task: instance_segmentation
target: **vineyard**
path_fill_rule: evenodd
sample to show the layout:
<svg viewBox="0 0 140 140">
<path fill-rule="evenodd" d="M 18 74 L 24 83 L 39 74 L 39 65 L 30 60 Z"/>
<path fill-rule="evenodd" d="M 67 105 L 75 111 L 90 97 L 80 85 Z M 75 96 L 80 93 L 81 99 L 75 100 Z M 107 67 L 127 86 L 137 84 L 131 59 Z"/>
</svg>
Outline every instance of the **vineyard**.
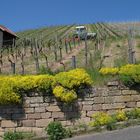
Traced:
<svg viewBox="0 0 140 140">
<path fill-rule="evenodd" d="M 138 23 L 98 23 L 94 24 L 90 24 L 84 25 L 87 27 L 88 31 L 97 33 L 96 38 L 88 40 L 82 40 L 79 38 L 73 38 L 73 31 L 76 25 L 56 26 L 40 28 L 40 29 L 29 30 L 17 33 L 18 38 L 16 42 L 11 46 L 3 46 L 0 51 L 0 73 L 5 74 L 28 74 L 45 73 L 47 70 L 55 72 L 67 70 L 78 67 L 94 68 L 99 69 L 102 67 L 109 67 L 120 66 L 129 63 L 138 63 L 140 60 L 139 52 L 140 54 L 140 43 L 139 38 L 140 38 L 139 34 L 140 24 Z"/>
</svg>

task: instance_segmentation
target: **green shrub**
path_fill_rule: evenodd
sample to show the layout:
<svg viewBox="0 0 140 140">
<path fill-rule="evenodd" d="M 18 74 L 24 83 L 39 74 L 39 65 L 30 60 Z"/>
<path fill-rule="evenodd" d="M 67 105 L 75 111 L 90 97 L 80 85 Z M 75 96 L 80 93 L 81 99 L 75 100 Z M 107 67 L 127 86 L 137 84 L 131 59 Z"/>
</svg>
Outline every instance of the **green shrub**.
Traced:
<svg viewBox="0 0 140 140">
<path fill-rule="evenodd" d="M 52 72 L 50 68 L 47 68 L 43 66 L 41 66 L 39 70 L 39 74 L 47 74 L 54 75 L 53 70 Z"/>
<path fill-rule="evenodd" d="M 126 111 L 126 115 L 128 119 L 135 119 L 140 118 L 140 109 L 138 108 L 136 108 L 129 111 Z"/>
<path fill-rule="evenodd" d="M 135 82 L 132 78 L 131 76 L 125 75 L 121 75 L 119 76 L 120 80 L 124 83 L 123 84 L 129 87 L 133 86 L 135 83 Z"/>
<path fill-rule="evenodd" d="M 108 121 L 108 123 L 106 125 L 106 129 L 110 131 L 117 129 L 116 128 L 116 123 L 117 121 L 115 117 L 113 116 L 115 115 L 112 115 L 110 121 Z"/>
<path fill-rule="evenodd" d="M 48 127 L 44 130 L 46 130 L 48 135 L 49 135 L 49 140 L 60 140 L 66 138 L 68 134 L 65 128 L 63 128 L 62 124 L 59 122 L 52 122 L 50 123 L 49 123 Z"/>
</svg>

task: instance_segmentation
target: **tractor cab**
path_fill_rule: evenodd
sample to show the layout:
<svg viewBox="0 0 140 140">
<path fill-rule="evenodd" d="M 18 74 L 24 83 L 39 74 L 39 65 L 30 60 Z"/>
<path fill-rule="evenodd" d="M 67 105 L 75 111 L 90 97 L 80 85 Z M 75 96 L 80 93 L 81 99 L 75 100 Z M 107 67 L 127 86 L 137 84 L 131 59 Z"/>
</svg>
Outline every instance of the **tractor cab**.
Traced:
<svg viewBox="0 0 140 140">
<path fill-rule="evenodd" d="M 75 26 L 74 37 L 76 38 L 85 39 L 85 38 L 87 34 L 87 30 L 85 26 L 77 26 L 76 28 Z"/>
</svg>

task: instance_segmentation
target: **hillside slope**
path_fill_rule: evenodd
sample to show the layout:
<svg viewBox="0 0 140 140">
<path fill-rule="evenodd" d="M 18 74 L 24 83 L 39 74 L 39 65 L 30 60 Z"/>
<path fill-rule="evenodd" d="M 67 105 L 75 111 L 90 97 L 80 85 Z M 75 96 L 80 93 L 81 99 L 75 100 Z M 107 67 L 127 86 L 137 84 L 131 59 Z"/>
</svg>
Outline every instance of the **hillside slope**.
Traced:
<svg viewBox="0 0 140 140">
<path fill-rule="evenodd" d="M 128 63 L 128 30 L 133 27 L 133 51 L 135 51 L 135 58 L 139 63 L 140 59 L 139 54 L 140 53 L 139 44 L 140 44 L 139 39 L 139 32 L 140 24 L 132 23 L 113 23 L 115 24 L 107 23 L 97 23 L 95 24 L 89 24 L 85 25 L 88 29 L 89 32 L 93 32 L 97 33 L 96 39 L 89 40 L 88 39 L 86 43 L 87 47 L 85 47 L 85 42 L 86 41 L 72 38 L 72 34 L 74 29 L 76 25 L 57 26 L 47 27 L 37 29 L 33 30 L 29 30 L 16 33 L 20 37 L 17 41 L 15 46 L 7 46 L 1 50 L 0 55 L 0 69 L 2 73 L 9 74 L 7 73 L 27 74 L 31 73 L 33 74 L 38 73 L 42 70 L 50 68 L 53 71 L 62 70 L 65 66 L 65 70 L 73 68 L 71 66 L 72 56 L 76 56 L 76 67 L 94 67 L 99 68 L 105 66 L 109 67 L 118 66 Z M 87 64 L 84 63 L 87 59 Z"/>
</svg>

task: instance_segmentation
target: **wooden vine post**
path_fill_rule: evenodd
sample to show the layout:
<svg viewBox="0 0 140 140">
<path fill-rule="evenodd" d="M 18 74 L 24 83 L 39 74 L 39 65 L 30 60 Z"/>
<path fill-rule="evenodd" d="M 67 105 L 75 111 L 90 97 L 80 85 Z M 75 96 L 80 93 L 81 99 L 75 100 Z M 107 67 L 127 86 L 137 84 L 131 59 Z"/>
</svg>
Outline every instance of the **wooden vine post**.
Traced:
<svg viewBox="0 0 140 140">
<path fill-rule="evenodd" d="M 22 44 L 21 42 L 21 47 L 18 51 L 18 56 L 20 57 L 21 61 L 20 65 L 21 63 L 21 74 L 24 75 L 25 73 L 25 63 L 24 59 L 26 55 L 26 47 L 27 43 L 26 45 L 26 40 L 23 40 Z"/>
<path fill-rule="evenodd" d="M 62 40 L 60 38 L 59 42 L 59 46 L 60 56 L 60 62 L 62 59 Z"/>
<path fill-rule="evenodd" d="M 75 39 L 76 38 L 72 37 L 74 47 L 75 49 L 76 45 Z"/>
<path fill-rule="evenodd" d="M 57 34 L 56 33 L 55 38 L 53 43 L 54 47 L 54 51 L 55 61 L 59 60 L 58 59 L 57 54 L 58 42 Z"/>
<path fill-rule="evenodd" d="M 46 65 L 46 69 L 50 68 L 49 67 L 48 58 L 47 54 L 44 43 L 42 41 L 40 45 L 39 43 L 39 52 L 45 59 Z"/>
<path fill-rule="evenodd" d="M 31 48 L 30 52 L 33 57 L 35 61 L 36 74 L 37 73 L 39 73 L 39 64 L 38 53 L 37 46 L 38 44 L 36 43 L 38 43 L 36 39 L 32 39 L 31 42 Z"/>
<path fill-rule="evenodd" d="M 128 36 L 128 61 L 130 64 L 134 64 L 135 62 L 135 57 L 134 44 L 134 37 L 133 30 L 131 29 L 129 29 Z"/>
<path fill-rule="evenodd" d="M 87 34 L 85 37 L 85 66 L 87 66 L 88 62 L 88 52 L 87 39 Z"/>
<path fill-rule="evenodd" d="M 16 61 L 16 56 L 14 52 L 15 46 L 15 39 L 13 39 L 13 45 L 9 46 L 7 46 L 7 52 L 8 56 L 7 54 L 8 59 L 9 63 L 10 61 L 12 74 L 15 74 L 16 72 L 16 66 L 15 61 L 16 63 L 15 59 Z"/>
<path fill-rule="evenodd" d="M 68 53 L 68 49 L 67 38 L 65 38 L 65 49 L 67 55 Z"/>
<path fill-rule="evenodd" d="M 76 57 L 74 56 L 72 56 L 72 68 L 74 68 L 75 70 L 76 66 Z"/>
<path fill-rule="evenodd" d="M 3 54 L 4 50 L 3 46 L 0 46 L 0 75 L 2 72 L 3 60 Z"/>
</svg>

